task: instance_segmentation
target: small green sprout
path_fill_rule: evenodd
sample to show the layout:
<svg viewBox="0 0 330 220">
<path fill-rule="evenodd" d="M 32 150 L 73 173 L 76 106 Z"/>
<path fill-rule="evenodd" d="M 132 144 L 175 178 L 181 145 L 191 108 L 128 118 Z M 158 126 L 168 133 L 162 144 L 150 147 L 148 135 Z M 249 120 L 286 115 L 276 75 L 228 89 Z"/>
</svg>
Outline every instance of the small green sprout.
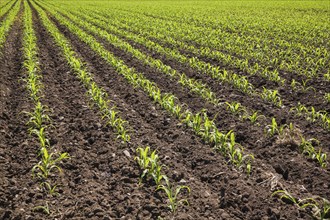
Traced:
<svg viewBox="0 0 330 220">
<path fill-rule="evenodd" d="M 164 177 L 166 184 L 167 185 L 159 185 L 156 190 L 163 190 L 166 194 L 169 201 L 169 203 L 168 207 L 170 208 L 171 212 L 175 213 L 177 210 L 179 204 L 185 204 L 189 205 L 188 201 L 189 200 L 185 199 L 178 200 L 178 196 L 181 190 L 186 189 L 190 194 L 190 188 L 187 186 L 181 186 L 173 187 L 166 176 L 164 176 Z"/>
</svg>

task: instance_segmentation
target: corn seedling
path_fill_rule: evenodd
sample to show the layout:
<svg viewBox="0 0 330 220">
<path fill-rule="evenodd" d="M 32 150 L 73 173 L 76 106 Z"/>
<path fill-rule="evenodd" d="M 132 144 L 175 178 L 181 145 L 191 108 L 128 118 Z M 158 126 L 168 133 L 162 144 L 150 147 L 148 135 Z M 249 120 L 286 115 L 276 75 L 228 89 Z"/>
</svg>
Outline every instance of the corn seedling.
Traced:
<svg viewBox="0 0 330 220">
<path fill-rule="evenodd" d="M 270 196 L 279 196 L 280 199 L 286 201 L 290 203 L 298 206 L 298 208 L 315 207 L 317 206 L 317 202 L 312 198 L 298 199 L 291 195 L 288 191 L 284 190 L 278 190 L 271 194 L 273 195 Z"/>
<path fill-rule="evenodd" d="M 270 136 L 275 136 L 273 135 L 277 134 L 281 135 L 283 132 L 283 131 L 287 126 L 288 125 L 283 125 L 279 126 L 277 123 L 275 118 L 272 118 L 272 122 L 271 124 L 266 126 L 265 131 L 266 134 Z"/>
<path fill-rule="evenodd" d="M 308 110 L 305 106 L 300 103 L 299 102 L 297 106 L 290 109 L 290 111 L 296 112 L 295 113 L 295 114 L 298 118 L 299 117 L 308 112 Z"/>
<path fill-rule="evenodd" d="M 256 124 L 257 120 L 262 118 L 266 119 L 267 118 L 263 115 L 258 115 L 259 111 L 256 111 L 254 112 L 250 115 L 246 115 L 245 114 L 244 119 L 248 119 L 252 124 Z"/>
<path fill-rule="evenodd" d="M 236 115 L 237 115 L 241 112 L 244 112 L 242 113 L 246 112 L 245 108 L 240 104 L 242 103 L 236 102 L 231 102 L 233 103 L 226 102 L 225 103 L 227 106 L 227 110 L 230 110 L 230 112 Z"/>
<path fill-rule="evenodd" d="M 327 73 L 323 75 L 325 80 L 330 81 L 330 72 Z"/>
<path fill-rule="evenodd" d="M 299 208 L 302 209 L 311 208 L 312 213 L 310 214 L 315 218 L 320 220 L 324 220 L 329 219 L 330 215 L 330 203 L 328 200 L 321 197 L 311 198 L 300 199 L 296 198 L 289 193 L 288 191 L 284 190 L 278 190 L 274 192 L 271 196 L 279 196 L 280 199 L 295 205 Z M 320 200 L 322 201 L 320 202 L 316 202 Z"/>
<path fill-rule="evenodd" d="M 27 124 L 36 129 L 40 129 L 44 123 L 48 123 L 51 121 L 49 116 L 46 114 L 45 114 L 48 110 L 48 108 L 42 105 L 41 102 L 38 101 L 36 104 L 33 112 L 23 112 L 25 113 L 29 116 L 29 120 L 27 123 Z"/>
<path fill-rule="evenodd" d="M 327 166 L 327 160 L 326 162 L 327 156 L 327 154 L 322 152 L 322 149 L 318 149 L 320 150 L 317 152 L 314 147 L 312 143 L 313 142 L 315 142 L 319 144 L 319 142 L 317 139 L 313 139 L 307 140 L 303 137 L 301 137 L 301 142 L 299 146 L 300 150 L 310 158 L 313 159 L 317 160 L 321 167 L 324 168 Z"/>
<path fill-rule="evenodd" d="M 263 89 L 263 93 L 262 91 L 261 96 L 265 101 L 272 102 L 275 106 L 282 107 L 282 102 L 280 97 L 278 93 L 278 90 L 272 90 L 266 89 L 264 86 Z"/>
<path fill-rule="evenodd" d="M 314 159 L 316 159 L 322 168 L 326 168 L 327 164 L 326 158 L 327 160 L 327 154 L 322 152 L 322 149 L 319 149 L 319 151 L 314 153 L 311 158 Z"/>
<path fill-rule="evenodd" d="M 159 185 L 164 176 L 161 174 L 161 170 L 163 166 L 158 163 L 159 158 L 155 150 L 149 155 L 150 150 L 150 146 L 144 147 L 146 148 L 138 147 L 136 150 L 138 154 L 138 155 L 135 159 L 140 167 L 142 171 L 142 173 L 140 177 L 140 182 L 141 184 L 143 178 L 147 176 L 148 177 L 152 177 L 157 185 Z"/>
<path fill-rule="evenodd" d="M 41 148 L 40 153 L 42 158 L 41 161 L 32 168 L 32 174 L 34 177 L 36 172 L 37 174 L 37 176 L 42 179 L 44 179 L 44 180 L 48 178 L 52 171 L 52 170 L 56 169 L 60 172 L 62 172 L 62 170 L 57 164 L 63 160 L 66 159 L 70 158 L 71 157 L 67 154 L 69 153 L 61 153 L 58 157 L 54 159 L 55 154 L 53 153 L 49 153 L 46 147 L 42 147 L 44 148 Z"/>
<path fill-rule="evenodd" d="M 185 204 L 189 205 L 189 204 L 187 199 L 183 199 L 179 200 L 178 197 L 179 194 L 181 190 L 186 189 L 190 194 L 190 188 L 187 186 L 179 186 L 175 187 L 171 185 L 167 177 L 165 175 L 164 177 L 166 184 L 167 185 L 159 185 L 156 190 L 162 190 L 166 193 L 168 200 L 169 204 L 168 207 L 170 208 L 171 212 L 175 213 L 176 212 L 179 205 L 181 204 Z"/>
<path fill-rule="evenodd" d="M 323 220 L 330 219 L 330 202 L 326 199 L 322 198 L 322 204 L 318 205 L 317 208 L 314 213 L 314 216 L 321 220 Z"/>
<path fill-rule="evenodd" d="M 30 129 L 30 134 L 33 134 L 37 136 L 39 140 L 39 142 L 41 146 L 41 148 L 45 148 L 50 146 L 50 143 L 48 138 L 46 138 L 46 133 L 45 128 L 47 127 L 42 127 L 39 129 Z"/>
<path fill-rule="evenodd" d="M 316 111 L 314 107 L 312 106 L 308 112 L 307 120 L 311 122 L 316 122 L 319 117 L 320 117 L 320 113 Z"/>
<path fill-rule="evenodd" d="M 56 185 L 51 185 L 49 182 L 45 181 L 41 183 L 40 186 L 44 188 L 49 194 L 54 196 L 58 196 L 60 194 L 56 191 L 57 189 L 57 185 L 55 184 Z"/>
<path fill-rule="evenodd" d="M 307 92 L 309 90 L 314 90 L 312 91 L 316 92 L 316 89 L 314 87 L 310 86 L 307 85 L 307 83 L 311 80 L 309 79 L 305 80 L 302 80 L 301 87 L 303 92 Z"/>
<path fill-rule="evenodd" d="M 293 91 L 297 91 L 299 89 L 296 87 L 299 87 L 297 86 L 301 84 L 294 79 L 292 79 L 291 84 L 290 83 L 291 88 Z"/>
<path fill-rule="evenodd" d="M 40 211 L 48 215 L 52 214 L 51 213 L 48 203 L 46 201 L 46 205 L 42 206 L 37 206 L 33 208 L 33 211 Z"/>
</svg>

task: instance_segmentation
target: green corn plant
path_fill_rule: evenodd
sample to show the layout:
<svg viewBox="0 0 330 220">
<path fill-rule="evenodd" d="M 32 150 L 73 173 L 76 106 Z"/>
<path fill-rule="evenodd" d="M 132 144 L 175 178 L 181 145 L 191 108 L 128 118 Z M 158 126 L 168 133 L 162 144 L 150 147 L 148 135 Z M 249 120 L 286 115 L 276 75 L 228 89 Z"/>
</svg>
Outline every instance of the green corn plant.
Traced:
<svg viewBox="0 0 330 220">
<path fill-rule="evenodd" d="M 267 118 L 263 115 L 258 115 L 259 111 L 256 111 L 254 112 L 250 115 L 246 115 L 242 118 L 247 119 L 253 124 L 256 124 L 257 120 L 262 118 L 266 119 Z"/>
<path fill-rule="evenodd" d="M 293 91 L 297 91 L 299 89 L 296 87 L 299 87 L 297 86 L 301 84 L 294 79 L 292 79 L 291 84 L 290 83 L 291 88 Z"/>
<path fill-rule="evenodd" d="M 271 194 L 272 198 L 274 196 L 280 196 L 278 197 L 282 200 L 284 199 L 293 204 L 298 204 L 298 200 L 294 197 L 288 192 L 285 190 L 278 190 Z"/>
<path fill-rule="evenodd" d="M 211 134 L 213 130 L 217 130 L 215 125 L 214 120 L 210 120 L 207 115 L 206 111 L 203 111 L 203 128 L 200 134 L 205 142 L 209 142 L 211 139 Z M 214 119 L 216 117 L 215 115 Z"/>
<path fill-rule="evenodd" d="M 172 111 L 173 111 L 174 115 L 178 118 L 181 119 L 183 115 L 182 111 L 183 107 L 180 105 L 175 105 Z"/>
<path fill-rule="evenodd" d="M 325 93 L 324 95 L 324 99 L 326 103 L 330 104 L 330 93 Z"/>
<path fill-rule="evenodd" d="M 55 184 L 56 185 L 52 185 L 48 182 L 46 181 L 43 182 L 39 185 L 46 190 L 50 195 L 54 196 L 58 196 L 60 194 L 55 190 L 57 189 L 57 185 Z"/>
<path fill-rule="evenodd" d="M 173 95 L 169 94 L 165 94 L 162 98 L 161 103 L 162 107 L 174 114 L 175 100 L 176 99 Z"/>
<path fill-rule="evenodd" d="M 310 158 L 318 161 L 319 165 L 323 168 L 326 168 L 327 164 L 326 158 L 327 160 L 327 154 L 322 152 L 322 149 L 318 149 L 320 150 L 317 152 L 314 147 L 312 143 L 313 142 L 317 142 L 315 143 L 319 144 L 319 141 L 318 140 L 314 138 L 307 140 L 303 137 L 301 137 L 301 142 L 299 146 L 300 151 L 305 154 Z"/>
<path fill-rule="evenodd" d="M 214 149 L 220 151 L 225 157 L 228 151 L 228 143 L 232 144 L 231 143 L 231 139 L 233 132 L 231 129 L 230 131 L 226 133 L 228 134 L 224 134 L 220 132 L 216 132 L 214 133 L 218 136 L 214 137 L 214 140 L 215 144 Z"/>
<path fill-rule="evenodd" d="M 157 186 L 159 185 L 161 181 L 164 177 L 161 172 L 163 165 L 160 165 L 158 161 L 159 161 L 159 157 L 156 153 L 156 150 L 154 151 L 149 155 L 150 149 L 149 145 L 144 148 L 138 146 L 137 150 L 136 150 L 139 155 L 134 158 L 137 162 L 140 167 L 143 171 L 140 177 L 140 182 L 141 184 L 143 178 L 147 176 L 149 177 L 149 176 L 153 178 Z"/>
<path fill-rule="evenodd" d="M 323 128 L 329 131 L 330 131 L 330 119 L 327 114 L 327 113 L 323 114 L 320 114 L 321 124 Z"/>
<path fill-rule="evenodd" d="M 141 175 L 140 178 L 140 183 L 141 183 L 143 178 L 147 175 L 151 174 L 152 172 L 151 168 L 151 164 L 158 160 L 158 155 L 156 155 L 156 150 L 152 151 L 149 157 L 149 155 L 150 147 L 148 146 L 144 147 L 146 148 L 138 147 L 136 150 L 138 154 L 139 155 L 135 157 L 134 160 L 136 160 L 141 169 L 143 170 Z"/>
<path fill-rule="evenodd" d="M 185 204 L 189 205 L 188 201 L 187 199 L 183 199 L 179 200 L 178 197 L 178 196 L 181 191 L 181 190 L 186 189 L 190 194 L 190 188 L 187 186 L 181 186 L 173 187 L 166 176 L 164 176 L 164 177 L 166 184 L 167 185 L 159 185 L 156 190 L 163 190 L 167 196 L 169 203 L 168 207 L 170 208 L 171 212 L 175 213 L 177 210 L 179 205 L 181 204 Z"/>
<path fill-rule="evenodd" d="M 195 132 L 199 134 L 201 132 L 202 126 L 202 112 L 198 112 L 197 114 L 193 115 L 192 116 L 191 126 Z"/>
<path fill-rule="evenodd" d="M 44 123 L 48 123 L 51 121 L 49 116 L 46 114 L 44 114 L 48 111 L 49 111 L 47 107 L 42 105 L 41 102 L 38 101 L 36 104 L 33 112 L 22 112 L 25 113 L 29 116 L 29 120 L 27 123 L 31 128 L 40 129 Z"/>
<path fill-rule="evenodd" d="M 56 169 L 60 172 L 62 172 L 62 170 L 57 164 L 63 160 L 65 159 L 69 159 L 70 157 L 68 153 L 61 153 L 58 157 L 54 159 L 55 154 L 53 153 L 49 153 L 46 147 L 42 147 L 40 151 L 41 159 L 38 164 L 34 165 L 32 169 L 32 176 L 34 177 L 36 172 L 36 174 L 39 178 L 44 179 L 44 180 L 48 178 L 52 171 L 52 170 Z"/>
<path fill-rule="evenodd" d="M 316 151 L 312 156 L 311 158 L 314 159 L 316 159 L 322 168 L 326 168 L 327 164 L 326 158 L 327 160 L 327 154 L 322 152 L 322 149 L 318 149 L 320 150 L 316 153 Z"/>
<path fill-rule="evenodd" d="M 314 87 L 310 86 L 307 85 L 310 80 L 311 79 L 306 79 L 308 80 L 302 80 L 301 85 L 302 90 L 303 92 L 307 92 L 309 90 L 314 90 L 312 91 L 316 92 L 316 89 Z"/>
<path fill-rule="evenodd" d="M 41 146 L 41 148 L 45 148 L 50 146 L 49 138 L 48 140 L 46 137 L 46 133 L 45 128 L 47 127 L 42 127 L 39 129 L 30 129 L 30 134 L 33 134 L 37 136 L 39 140 L 39 142 Z"/>
<path fill-rule="evenodd" d="M 325 220 L 330 218 L 330 202 L 326 199 L 322 198 L 323 202 L 322 200 L 322 206 L 320 205 L 318 205 L 318 210 L 317 208 L 314 214 L 314 216 L 315 216 L 321 220 Z"/>
<path fill-rule="evenodd" d="M 330 72 L 329 71 L 323 75 L 325 80 L 330 81 Z"/>
<path fill-rule="evenodd" d="M 301 137 L 301 142 L 299 146 L 299 148 L 302 153 L 307 153 L 309 157 L 313 157 L 311 156 L 315 153 L 315 149 L 312 143 L 312 141 L 318 141 L 315 139 L 311 139 L 307 140 L 303 137 Z"/>
<path fill-rule="evenodd" d="M 266 89 L 264 86 L 263 88 L 263 92 L 261 93 L 261 97 L 266 101 L 271 102 L 275 105 L 279 107 L 283 106 L 282 105 L 282 102 L 280 97 L 278 93 L 278 90 L 272 90 Z"/>
<path fill-rule="evenodd" d="M 227 141 L 227 154 L 231 163 L 235 165 L 238 169 L 240 169 L 244 168 L 244 164 L 248 175 L 250 174 L 251 170 L 251 161 L 254 160 L 254 156 L 252 154 L 244 155 L 243 156 L 243 151 L 244 151 L 243 147 L 237 143 L 236 144 L 235 136 L 233 132 L 231 132 L 230 135 L 230 141 Z"/>
<path fill-rule="evenodd" d="M 122 129 L 121 131 L 117 133 L 117 138 L 120 138 L 123 142 L 128 143 L 129 143 L 131 139 L 130 135 L 129 135 L 127 130 L 126 129 Z"/>
<path fill-rule="evenodd" d="M 152 161 L 152 165 L 151 170 L 152 170 L 151 175 L 155 182 L 157 186 L 159 186 L 161 182 L 161 180 L 165 179 L 164 178 L 164 175 L 161 173 L 163 165 L 159 165 L 157 161 Z"/>
<path fill-rule="evenodd" d="M 33 208 L 33 211 L 40 211 L 48 215 L 52 214 L 51 213 L 48 203 L 46 201 L 46 205 L 42 206 L 37 206 Z"/>
<path fill-rule="evenodd" d="M 279 196 L 279 197 L 282 201 L 283 199 L 288 201 L 298 206 L 298 208 L 303 208 L 301 209 L 308 207 L 317 207 L 317 202 L 312 198 L 298 199 L 292 196 L 288 191 L 284 190 L 278 190 L 271 194 L 272 198 L 274 196 Z"/>
<path fill-rule="evenodd" d="M 309 110 L 308 113 L 307 121 L 314 122 L 316 122 L 320 116 L 320 113 L 316 111 L 314 107 L 313 106 L 310 108 L 310 112 Z"/>
<path fill-rule="evenodd" d="M 150 147 L 148 146 L 144 147 L 146 148 L 138 147 L 136 150 L 138 154 L 139 155 L 135 157 L 134 160 L 136 160 L 139 166 L 143 171 L 143 173 L 141 175 L 141 179 L 147 174 L 151 160 L 149 156 Z M 155 151 L 154 151 L 151 153 L 155 155 Z"/>
<path fill-rule="evenodd" d="M 306 113 L 308 113 L 308 109 L 303 105 L 300 103 L 298 103 L 298 105 L 290 109 L 291 113 L 293 111 L 297 117 L 299 117 Z"/>
<path fill-rule="evenodd" d="M 282 201 L 283 199 L 297 206 L 298 208 L 303 209 L 310 207 L 312 212 L 311 215 L 315 218 L 320 220 L 324 220 L 329 219 L 330 215 L 330 203 L 328 200 L 321 197 L 312 198 L 298 199 L 297 199 L 291 195 L 288 191 L 284 190 L 278 190 L 271 194 L 273 195 L 270 196 L 279 196 L 279 197 Z M 321 200 L 321 203 L 316 201 Z"/>
<path fill-rule="evenodd" d="M 242 103 L 236 102 L 231 102 L 233 103 L 226 102 L 225 103 L 227 106 L 227 110 L 230 110 L 230 112 L 236 115 L 240 113 L 241 112 L 246 112 L 245 108 L 240 104 Z"/>
<path fill-rule="evenodd" d="M 282 134 L 284 129 L 288 126 L 287 125 L 283 125 L 279 126 L 277 123 L 275 118 L 272 118 L 272 122 L 271 124 L 266 126 L 265 129 L 265 133 L 269 135 L 270 136 L 274 136 L 276 134 Z"/>
</svg>

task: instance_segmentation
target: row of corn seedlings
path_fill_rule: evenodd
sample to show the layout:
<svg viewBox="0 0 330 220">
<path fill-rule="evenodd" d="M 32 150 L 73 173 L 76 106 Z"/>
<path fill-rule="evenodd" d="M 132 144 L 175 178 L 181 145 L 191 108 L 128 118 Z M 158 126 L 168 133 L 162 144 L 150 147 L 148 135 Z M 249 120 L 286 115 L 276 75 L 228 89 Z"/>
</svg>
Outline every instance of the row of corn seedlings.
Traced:
<svg viewBox="0 0 330 220">
<path fill-rule="evenodd" d="M 60 166 L 60 162 L 71 157 L 66 152 L 60 153 L 57 150 L 50 146 L 49 140 L 47 136 L 48 134 L 47 130 L 52 127 L 49 115 L 50 109 L 41 103 L 42 93 L 42 84 L 41 79 L 42 77 L 39 72 L 39 63 L 37 55 L 38 51 L 37 46 L 37 40 L 33 28 L 32 13 L 27 1 L 24 1 L 24 32 L 23 43 L 24 61 L 23 65 L 28 75 L 22 80 L 26 83 L 26 87 L 30 94 L 30 98 L 34 105 L 33 111 L 27 113 L 29 117 L 28 126 L 29 124 L 29 133 L 37 138 L 39 143 L 39 150 L 38 157 L 40 157 L 40 161 L 32 167 L 32 175 L 33 177 L 37 176 L 40 182 L 41 188 L 51 195 L 58 195 L 57 188 L 58 183 L 50 177 L 54 177 L 56 171 L 62 172 L 62 168 Z M 50 211 L 47 205 L 35 207 L 35 209 L 40 209 L 49 214 Z"/>
<path fill-rule="evenodd" d="M 1 7 L 0 14 L 0 20 L 1 18 L 1 17 L 5 15 L 9 10 L 10 9 L 13 7 L 16 1 L 16 0 L 12 1 L 13 2 L 9 1 L 5 4 L 2 6 L 0 6 Z M 12 2 L 11 3 L 11 4 L 8 3 Z"/>
<path fill-rule="evenodd" d="M 307 121 L 314 123 L 314 122 L 318 122 L 325 130 L 330 131 L 330 118 L 327 113 L 327 112 L 322 110 L 318 111 L 312 106 L 309 108 L 300 103 L 297 103 L 299 104 L 295 107 L 291 108 L 291 112 L 292 110 L 294 112 L 296 117 L 304 116 L 305 117 Z"/>
<path fill-rule="evenodd" d="M 327 164 L 327 154 L 322 151 L 322 147 L 319 147 L 318 152 L 313 145 L 320 145 L 320 143 L 317 139 L 313 138 L 308 139 L 302 135 L 302 131 L 291 123 L 289 125 L 285 124 L 281 125 L 278 124 L 275 118 L 272 118 L 271 124 L 267 125 L 265 128 L 265 134 L 270 137 L 277 135 L 277 142 L 282 145 L 286 145 L 289 144 L 297 146 L 299 152 L 305 155 L 309 158 L 314 160 L 318 162 L 318 163 L 322 168 L 326 168 Z"/>
<path fill-rule="evenodd" d="M 179 205 L 184 203 L 189 204 L 187 199 L 179 199 L 178 196 L 182 189 L 187 189 L 190 193 L 190 187 L 183 185 L 179 185 L 175 187 L 170 183 L 169 179 L 166 175 L 162 173 L 162 169 L 164 165 L 160 163 L 159 156 L 157 155 L 155 150 L 151 152 L 149 146 L 144 147 L 146 148 L 140 147 L 136 148 L 137 155 L 135 159 L 141 170 L 140 183 L 142 183 L 143 179 L 147 179 L 151 178 L 156 185 L 156 190 L 163 190 L 167 196 L 169 205 L 167 206 L 170 208 L 171 212 L 175 213 Z"/>
<path fill-rule="evenodd" d="M 10 3 L 10 1 L 8 0 L 9 1 L 4 1 L 0 2 L 0 9 L 4 8 L 4 7 Z"/>
<path fill-rule="evenodd" d="M 69 65 L 85 87 L 87 91 L 87 95 L 90 99 L 93 106 L 94 104 L 99 110 L 102 119 L 105 120 L 106 125 L 108 125 L 113 128 L 119 138 L 124 142 L 130 142 L 130 136 L 128 133 L 128 122 L 124 120 L 120 117 L 115 105 L 109 108 L 110 101 L 105 90 L 97 85 L 90 74 L 85 67 L 81 59 L 79 59 L 69 43 L 64 36 L 60 33 L 56 27 L 47 17 L 46 13 L 39 8 L 38 12 L 41 19 L 44 25 L 54 39 L 56 43 L 61 49 Z"/>
<path fill-rule="evenodd" d="M 307 139 L 303 136 L 301 131 L 295 126 L 291 123 L 288 125 L 286 124 L 282 125 L 278 125 L 275 118 L 271 118 L 271 124 L 265 126 L 265 135 L 271 137 L 278 134 L 278 142 L 283 145 L 284 144 L 293 144 L 298 146 L 298 150 L 303 154 L 312 159 L 317 161 L 321 167 L 325 168 L 327 165 L 327 154 L 323 152 L 321 147 L 318 152 L 314 147 L 313 144 L 320 145 L 320 143 L 317 139 L 313 138 Z M 253 124 L 257 123 L 257 120 L 262 118 L 266 119 L 265 115 L 258 114 L 258 111 L 253 112 L 249 115 L 245 107 L 238 102 L 226 102 L 227 107 L 233 114 L 237 114 L 240 118 L 248 120 Z"/>
<path fill-rule="evenodd" d="M 10 10 L 5 19 L 1 24 L 0 27 L 0 56 L 2 53 L 1 51 L 3 47 L 7 37 L 9 31 L 14 22 L 17 15 L 20 9 L 20 5 L 21 1 L 16 1 L 16 2 L 13 8 Z"/>
<path fill-rule="evenodd" d="M 306 211 L 311 214 L 312 217 L 319 220 L 325 220 L 330 218 L 330 201 L 324 198 L 318 196 L 314 196 L 306 198 L 301 199 L 295 196 L 294 196 L 285 189 L 280 189 L 272 193 L 272 197 L 275 196 L 279 197 L 280 199 L 286 203 L 293 204 L 297 209 L 301 209 Z"/>
<path fill-rule="evenodd" d="M 240 169 L 245 169 L 249 174 L 251 170 L 251 162 L 254 158 L 254 156 L 250 154 L 244 154 L 244 148 L 236 142 L 234 133 L 230 131 L 224 134 L 218 130 L 213 120 L 209 119 L 205 111 L 202 111 L 195 114 L 185 108 L 186 104 L 175 104 L 178 102 L 178 98 L 171 94 L 161 92 L 157 85 L 144 77 L 143 74 L 136 72 L 134 68 L 130 68 L 124 64 L 124 62 L 116 57 L 108 51 L 90 35 L 83 31 L 61 16 L 60 14 L 53 12 L 54 17 L 63 25 L 65 26 L 80 39 L 88 45 L 109 64 L 113 66 L 120 75 L 124 76 L 127 81 L 135 87 L 138 87 L 147 93 L 152 99 L 166 110 L 178 118 L 183 123 L 194 130 L 196 134 L 202 137 L 207 142 L 213 145 L 215 149 L 219 150 L 230 162 Z"/>
</svg>

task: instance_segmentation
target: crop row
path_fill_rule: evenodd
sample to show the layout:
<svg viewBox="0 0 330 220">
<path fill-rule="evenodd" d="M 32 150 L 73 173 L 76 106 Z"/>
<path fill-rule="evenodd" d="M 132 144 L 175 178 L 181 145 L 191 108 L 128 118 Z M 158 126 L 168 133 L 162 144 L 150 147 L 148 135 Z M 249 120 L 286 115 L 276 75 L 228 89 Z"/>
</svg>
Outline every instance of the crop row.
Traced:
<svg viewBox="0 0 330 220">
<path fill-rule="evenodd" d="M 3 2 L 7 4 L 2 4 L 4 5 L 0 6 L 1 7 L 0 14 L 0 19 L 7 13 L 9 12 L 10 8 L 12 8 L 15 4 L 16 1 L 11 1 L 13 2 L 7 1 L 9 2 Z M 9 4 L 10 3 L 12 4 Z"/>
<path fill-rule="evenodd" d="M 12 26 L 17 14 L 18 14 L 20 7 L 20 1 L 16 1 L 14 6 L 8 13 L 4 21 L 1 23 L 0 28 L 0 50 L 2 49 L 4 44 L 6 40 L 7 35 L 11 27 Z M 0 53 L 1 55 L 1 51 Z"/>
<path fill-rule="evenodd" d="M 32 23 L 32 13 L 27 1 L 24 1 L 24 14 L 23 18 L 24 22 L 24 28 L 23 32 L 24 34 L 23 41 L 24 61 L 23 65 L 27 74 L 23 79 L 26 84 L 26 87 L 29 93 L 30 98 L 33 103 L 34 107 L 31 112 L 26 112 L 29 117 L 29 119 L 27 123 L 29 127 L 29 133 L 37 138 L 39 144 L 38 155 L 40 159 L 38 163 L 33 166 L 32 171 L 32 175 L 33 177 L 37 176 L 40 182 L 41 188 L 51 195 L 57 195 L 57 189 L 58 183 L 53 178 L 56 170 L 62 173 L 62 169 L 60 166 L 60 162 L 71 157 L 66 152 L 60 153 L 50 145 L 48 134 L 48 130 L 52 128 L 50 116 L 48 115 L 51 111 L 48 106 L 42 104 L 41 100 L 43 96 L 42 93 L 42 89 L 43 85 L 41 81 L 42 78 L 39 67 L 37 42 Z M 33 209 L 42 209 L 44 212 L 49 213 L 49 209 L 46 201 L 46 205 L 36 207 Z"/>
</svg>

